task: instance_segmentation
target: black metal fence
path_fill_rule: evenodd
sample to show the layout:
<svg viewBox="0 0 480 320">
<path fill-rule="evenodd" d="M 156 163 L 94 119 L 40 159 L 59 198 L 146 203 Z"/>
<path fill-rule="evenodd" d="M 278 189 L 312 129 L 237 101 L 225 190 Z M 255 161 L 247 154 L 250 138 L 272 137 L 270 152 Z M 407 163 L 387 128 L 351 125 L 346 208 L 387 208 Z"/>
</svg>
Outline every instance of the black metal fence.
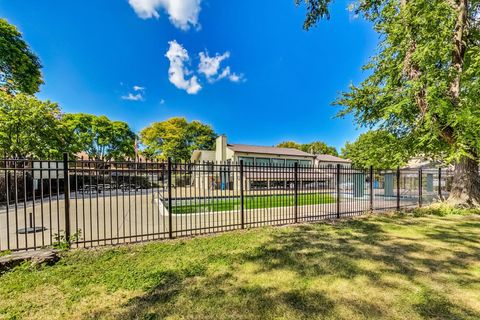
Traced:
<svg viewBox="0 0 480 320">
<path fill-rule="evenodd" d="M 0 251 L 30 250 L 50 246 L 90 247 L 187 236 L 268 225 L 277 225 L 354 216 L 369 212 L 393 210 L 427 204 L 448 196 L 452 173 L 444 169 L 419 170 L 403 169 L 386 170 L 364 169 L 336 166 L 263 166 L 234 163 L 110 162 L 83 160 L 69 160 L 66 156 L 63 161 L 5 159 L 0 161 Z"/>
</svg>

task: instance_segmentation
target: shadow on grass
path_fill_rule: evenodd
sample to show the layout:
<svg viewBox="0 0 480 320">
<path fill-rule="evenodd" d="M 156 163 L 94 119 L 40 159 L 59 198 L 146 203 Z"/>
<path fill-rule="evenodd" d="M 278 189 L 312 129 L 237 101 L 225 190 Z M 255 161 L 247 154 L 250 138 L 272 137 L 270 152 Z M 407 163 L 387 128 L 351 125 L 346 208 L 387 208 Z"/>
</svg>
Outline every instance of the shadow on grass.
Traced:
<svg viewBox="0 0 480 320">
<path fill-rule="evenodd" d="M 479 281 L 468 270 L 469 263 L 480 258 L 478 223 L 467 222 L 454 225 L 433 225 L 427 232 L 418 231 L 422 236 L 421 240 L 404 236 L 398 230 L 394 233 L 386 231 L 381 227 L 385 223 L 398 225 L 399 230 L 420 226 L 423 220 L 407 221 L 400 216 L 393 219 L 363 220 L 349 220 L 330 225 L 302 225 L 293 229 L 273 231 L 269 241 L 249 250 L 231 253 L 220 252 L 209 256 L 206 262 L 227 261 L 227 271 L 210 273 L 206 264 L 204 271 L 190 274 L 168 273 L 161 276 L 159 282 L 144 295 L 129 301 L 119 318 L 159 319 L 170 316 L 207 319 L 226 318 L 239 318 L 248 319 L 281 317 L 305 319 L 337 316 L 336 311 L 340 307 L 366 318 L 392 318 L 391 312 L 399 312 L 402 318 L 402 309 L 409 309 L 421 318 L 451 319 L 480 318 L 479 311 L 459 306 L 452 302 L 447 294 L 431 287 L 432 282 L 445 281 L 445 273 L 453 278 L 452 283 L 459 285 Z M 405 305 L 393 311 L 390 305 L 383 306 L 368 297 L 359 298 L 346 291 L 339 296 L 328 284 L 322 289 L 312 287 L 310 282 L 327 279 L 353 280 L 364 277 L 369 288 L 387 296 L 394 289 Z M 250 282 L 250 277 L 273 274 L 272 272 L 295 274 L 294 280 L 276 286 L 277 279 L 261 284 Z M 245 264 L 254 266 L 251 275 L 242 274 Z M 407 285 L 401 285 L 391 281 L 392 277 L 406 280 Z M 354 283 L 347 290 L 355 290 Z M 365 268 L 365 262 L 371 266 Z"/>
</svg>

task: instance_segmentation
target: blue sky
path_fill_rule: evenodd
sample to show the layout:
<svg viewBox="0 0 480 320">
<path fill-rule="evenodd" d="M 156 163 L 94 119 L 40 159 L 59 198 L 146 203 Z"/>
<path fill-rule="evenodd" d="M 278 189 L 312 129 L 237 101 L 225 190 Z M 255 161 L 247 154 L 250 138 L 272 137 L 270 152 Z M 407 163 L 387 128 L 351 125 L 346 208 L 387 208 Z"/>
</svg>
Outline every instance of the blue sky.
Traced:
<svg viewBox="0 0 480 320">
<path fill-rule="evenodd" d="M 306 8 L 294 6 L 294 0 L 129 0 L 85 0 L 81 1 L 47 0 L 0 0 L 0 14 L 18 27 L 42 61 L 45 83 L 37 97 L 58 102 L 65 112 L 82 112 L 106 115 L 112 119 L 128 122 L 134 130 L 139 130 L 154 121 L 161 121 L 173 116 L 184 116 L 190 120 L 196 119 L 212 125 L 216 132 L 226 134 L 231 142 L 264 145 L 273 145 L 284 140 L 292 140 L 303 143 L 319 139 L 339 148 L 348 140 L 353 141 L 360 133 L 351 119 L 332 119 L 339 108 L 331 106 L 331 102 L 352 82 L 356 84 L 366 76 L 360 69 L 374 52 L 378 38 L 369 25 L 361 19 L 356 19 L 347 11 L 348 1 L 337 0 L 333 3 L 331 20 L 321 22 L 319 26 L 307 32 L 301 29 Z"/>
</svg>

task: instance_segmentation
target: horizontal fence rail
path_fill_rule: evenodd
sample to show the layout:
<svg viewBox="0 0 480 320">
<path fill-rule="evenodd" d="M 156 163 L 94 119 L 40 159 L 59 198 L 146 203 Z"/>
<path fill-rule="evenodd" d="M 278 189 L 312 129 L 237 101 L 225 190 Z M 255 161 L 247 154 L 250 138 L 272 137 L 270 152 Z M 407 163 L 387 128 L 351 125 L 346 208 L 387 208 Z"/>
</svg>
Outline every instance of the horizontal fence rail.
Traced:
<svg viewBox="0 0 480 320">
<path fill-rule="evenodd" d="M 303 166 L 296 163 L 292 166 L 254 165 L 239 162 L 177 163 L 171 162 L 112 162 L 84 160 L 70 160 L 66 155 L 62 161 L 11 159 L 0 160 L 0 251 L 32 250 L 47 247 L 88 247 L 128 243 L 188 236 L 269 225 L 279 225 L 355 216 L 368 212 L 377 212 L 422 206 L 448 197 L 453 173 L 445 169 L 400 169 L 380 170 L 372 168 L 358 169 L 340 165 L 332 166 Z"/>
</svg>

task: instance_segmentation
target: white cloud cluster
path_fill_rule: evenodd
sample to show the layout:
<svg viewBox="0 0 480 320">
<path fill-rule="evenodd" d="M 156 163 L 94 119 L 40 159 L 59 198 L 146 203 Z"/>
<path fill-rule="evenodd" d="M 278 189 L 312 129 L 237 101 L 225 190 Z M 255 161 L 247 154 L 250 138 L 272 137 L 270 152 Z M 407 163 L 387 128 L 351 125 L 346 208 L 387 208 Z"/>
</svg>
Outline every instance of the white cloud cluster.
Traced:
<svg viewBox="0 0 480 320">
<path fill-rule="evenodd" d="M 205 75 L 205 76 L 210 83 L 226 78 L 233 82 L 238 82 L 243 79 L 243 75 L 238 75 L 232 72 L 230 67 L 228 66 L 222 69 L 221 68 L 222 62 L 230 57 L 230 53 L 228 51 L 220 55 L 217 53 L 214 57 L 210 57 L 207 51 L 199 53 L 200 62 L 198 68 L 198 72 Z"/>
<path fill-rule="evenodd" d="M 126 95 L 121 96 L 121 99 L 131 101 L 143 101 L 144 99 L 144 97 L 145 87 L 144 87 L 136 85 L 132 87 L 132 88 L 135 93 L 132 93 L 130 92 Z"/>
<path fill-rule="evenodd" d="M 170 47 L 165 55 L 170 62 L 169 73 L 169 78 L 170 82 L 180 89 L 186 90 L 188 94 L 195 94 L 199 92 L 202 88 L 198 81 L 197 76 L 193 75 L 189 79 L 185 78 L 193 73 L 184 65 L 190 62 L 190 58 L 186 49 L 185 49 L 175 40 L 169 42 Z"/>
<path fill-rule="evenodd" d="M 218 74 L 222 61 L 230 57 L 230 53 L 228 51 L 221 55 L 217 53 L 214 57 L 210 57 L 207 52 L 201 52 L 199 53 L 200 61 L 198 68 L 199 73 L 202 73 L 209 79 Z"/>
<path fill-rule="evenodd" d="M 188 30 L 191 26 L 199 28 L 199 24 L 198 19 L 201 8 L 200 5 L 202 0 L 129 0 L 129 3 L 139 17 L 143 19 L 154 18 L 160 18 L 159 10 L 164 9 L 169 16 L 169 19 L 172 24 L 178 28 L 184 30 Z"/>
<path fill-rule="evenodd" d="M 169 77 L 170 82 L 180 89 L 186 90 L 190 94 L 197 94 L 202 88 L 197 76 L 185 66 L 191 63 L 190 57 L 187 50 L 175 40 L 169 41 L 169 48 L 165 56 L 170 60 Z M 208 51 L 198 53 L 200 62 L 199 62 L 197 70 L 198 74 L 202 74 L 210 84 L 223 79 L 228 79 L 233 82 L 240 82 L 245 81 L 243 74 L 237 74 L 231 71 L 230 66 L 222 67 L 222 62 L 230 57 L 230 53 L 228 51 L 222 54 L 217 53 L 214 57 L 209 56 Z"/>
</svg>

